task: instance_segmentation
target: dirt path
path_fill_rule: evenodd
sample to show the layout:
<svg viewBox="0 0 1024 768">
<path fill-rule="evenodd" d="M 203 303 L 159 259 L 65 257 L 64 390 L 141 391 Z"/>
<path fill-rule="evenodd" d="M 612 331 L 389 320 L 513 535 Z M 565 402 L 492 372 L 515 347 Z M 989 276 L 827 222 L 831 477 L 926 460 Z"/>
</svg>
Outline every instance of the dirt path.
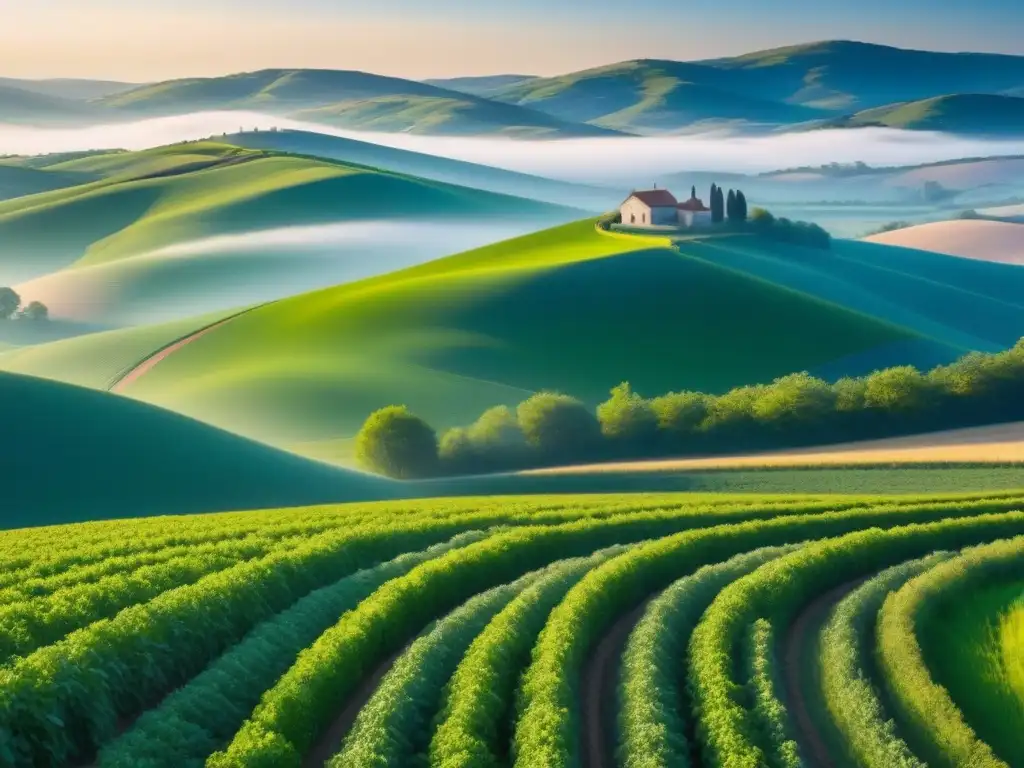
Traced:
<svg viewBox="0 0 1024 768">
<path fill-rule="evenodd" d="M 115 375 L 107 387 L 108 391 L 120 393 L 166 358 L 197 339 L 243 315 L 275 302 L 266 302 L 259 305 L 248 308 L 192 332 L 159 348 L 128 368 Z"/>
<path fill-rule="evenodd" d="M 804 607 L 787 631 L 783 652 L 784 680 L 786 692 L 786 701 L 795 729 L 795 734 L 803 756 L 814 768 L 835 768 L 827 742 L 819 731 L 804 693 L 806 682 L 803 678 L 807 671 L 806 656 L 814 645 L 813 629 L 820 625 L 828 612 L 844 597 L 864 582 L 862 578 L 841 585 L 820 595 Z"/>
<path fill-rule="evenodd" d="M 576 474 L 665 472 L 693 470 L 776 467 L 795 467 L 951 463 L 1024 463 L 1024 422 L 1010 423 L 867 441 L 753 454 L 648 460 L 556 467 L 522 471 L 520 475 L 571 475 Z"/>
<path fill-rule="evenodd" d="M 588 768 L 615 768 L 614 745 L 614 723 L 618 676 L 622 655 L 628 636 L 641 617 L 647 605 L 646 602 L 617 620 L 600 640 L 591 654 L 583 671 L 580 688 L 582 727 L 580 736 L 582 764 Z"/>
<path fill-rule="evenodd" d="M 359 712 L 376 690 L 383 678 L 406 648 L 403 648 L 380 663 L 368 677 L 364 679 L 348 700 L 327 729 L 321 735 L 303 759 L 303 768 L 322 768 L 327 761 L 338 752 L 345 738 L 351 729 Z"/>
</svg>

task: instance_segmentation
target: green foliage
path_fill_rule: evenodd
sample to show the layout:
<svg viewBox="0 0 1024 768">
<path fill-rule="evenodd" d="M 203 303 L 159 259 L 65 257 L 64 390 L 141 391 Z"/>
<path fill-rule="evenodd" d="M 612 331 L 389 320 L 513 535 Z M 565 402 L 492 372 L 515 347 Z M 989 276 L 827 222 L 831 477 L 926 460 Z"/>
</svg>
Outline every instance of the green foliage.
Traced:
<svg viewBox="0 0 1024 768">
<path fill-rule="evenodd" d="M 677 392 L 668 394 L 652 399 L 651 407 L 657 417 L 659 429 L 671 435 L 675 443 L 685 444 L 683 439 L 699 431 L 707 418 L 712 396 L 697 392 Z"/>
<path fill-rule="evenodd" d="M 865 383 L 864 402 L 866 408 L 875 408 L 888 412 L 902 413 L 923 411 L 933 406 L 933 397 L 936 393 L 926 376 L 912 366 L 900 366 L 876 372 L 868 376 Z"/>
<path fill-rule="evenodd" d="M 600 426 L 596 417 L 582 402 L 569 396 L 550 392 L 541 392 L 520 403 L 516 412 L 519 426 L 528 444 L 544 456 L 559 460 L 585 455 L 595 447 L 600 433 Z"/>
<path fill-rule="evenodd" d="M 980 585 L 1007 580 L 1024 580 L 1024 535 L 1012 539 L 975 547 L 915 578 L 887 597 L 879 615 L 877 627 L 878 660 L 896 713 L 907 730 L 907 739 L 929 765 L 942 766 L 970 765 L 979 767 L 1006 768 L 1010 765 L 993 751 L 993 746 L 983 741 L 970 726 L 946 689 L 933 680 L 926 661 L 926 647 L 937 640 L 934 621 L 943 614 L 943 606 L 970 599 Z M 1006 749 L 1016 750 L 1015 742 L 1007 742 Z M 1004 717 L 1010 713 L 1000 712 L 993 716 Z M 921 631 L 929 626 L 933 626 L 932 632 Z"/>
<path fill-rule="evenodd" d="M 18 317 L 29 321 L 38 322 L 44 321 L 48 319 L 49 313 L 48 308 L 42 302 L 36 301 L 32 301 L 24 307 L 19 314 Z"/>
<path fill-rule="evenodd" d="M 21 303 L 21 298 L 14 289 L 7 287 L 0 287 L 0 320 L 11 318 L 17 311 Z"/>
<path fill-rule="evenodd" d="M 406 407 L 392 406 L 373 412 L 356 437 L 356 459 L 362 467 L 389 477 L 405 479 L 428 477 L 436 472 L 438 457 L 438 441 L 435 431 L 422 420 L 410 413 Z"/>
<path fill-rule="evenodd" d="M 656 768 L 660 766 L 676 766 L 690 768 L 694 747 L 692 729 L 685 714 L 689 709 L 680 660 L 684 660 L 692 631 L 718 592 L 730 582 L 749 573 L 769 560 L 791 551 L 793 547 L 767 547 L 737 555 L 722 563 L 706 566 L 672 584 L 652 601 L 629 638 L 624 654 L 619 688 L 618 757 L 623 768 Z"/>
<path fill-rule="evenodd" d="M 822 631 L 820 667 L 823 694 L 830 716 L 842 738 L 844 751 L 850 761 L 871 768 L 926 768 L 924 763 L 912 753 L 904 740 L 898 735 L 895 723 L 885 708 L 870 670 L 874 669 L 873 653 L 876 618 L 887 595 L 923 571 L 950 557 L 949 553 L 938 553 L 925 558 L 890 567 L 880 572 L 841 600 Z"/>
<path fill-rule="evenodd" d="M 836 409 L 837 394 L 833 388 L 823 381 L 803 372 L 778 379 L 760 395 L 752 405 L 753 416 L 759 421 L 771 425 L 775 428 L 797 430 L 801 428 L 815 427 L 827 421 Z"/>
<path fill-rule="evenodd" d="M 771 622 L 763 618 L 757 618 L 749 628 L 744 653 L 747 665 L 746 672 L 749 682 L 750 693 L 754 703 L 753 714 L 764 745 L 769 765 L 773 768 L 803 768 L 804 763 L 800 756 L 797 744 L 790 732 L 786 708 L 782 701 L 780 692 L 782 687 L 775 650 L 775 638 Z"/>
<path fill-rule="evenodd" d="M 602 434 L 611 440 L 642 445 L 647 444 L 655 437 L 658 426 L 658 417 L 650 403 L 632 390 L 628 382 L 624 382 L 611 390 L 611 398 L 599 405 L 596 411 Z"/>
</svg>

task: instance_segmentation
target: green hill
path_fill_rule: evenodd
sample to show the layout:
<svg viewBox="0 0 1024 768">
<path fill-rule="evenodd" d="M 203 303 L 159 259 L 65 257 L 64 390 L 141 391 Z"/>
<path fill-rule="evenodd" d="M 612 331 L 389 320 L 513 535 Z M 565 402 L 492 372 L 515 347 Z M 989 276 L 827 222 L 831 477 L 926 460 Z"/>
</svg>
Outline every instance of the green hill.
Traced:
<svg viewBox="0 0 1024 768">
<path fill-rule="evenodd" d="M 570 183 L 504 169 L 352 139 L 305 131 L 281 130 L 230 134 L 222 140 L 241 147 L 311 155 L 384 169 L 394 172 L 442 182 L 600 212 L 613 208 L 621 202 L 627 191 Z"/>
<path fill-rule="evenodd" d="M 99 181 L 0 203 L 0 277 L 14 282 L 40 276 L 61 268 L 98 266 L 148 254 L 158 256 L 171 245 L 270 229 L 367 221 L 407 223 L 421 219 L 442 227 L 445 222 L 481 226 L 494 223 L 521 231 L 576 217 L 578 210 L 318 158 L 288 155 L 200 141 L 142 152 L 93 155 L 51 166 L 51 170 L 85 172 L 106 176 Z M 240 260 L 223 266 L 245 280 L 245 270 L 260 266 Z M 132 281 L 111 283 L 116 290 L 130 290 Z M 237 297 L 231 307 L 246 302 Z M 256 272 L 248 279 L 260 280 Z"/>
<path fill-rule="evenodd" d="M 563 136 L 600 135 L 607 132 L 591 126 L 572 125 L 547 115 L 424 83 L 354 71 L 274 69 L 214 78 L 197 78 L 169 81 L 144 86 L 103 99 L 99 103 L 110 109 L 129 114 L 150 115 L 182 114 L 202 110 L 251 110 L 326 123 L 352 129 L 455 134 L 478 133 L 522 133 L 532 135 Z"/>
<path fill-rule="evenodd" d="M 9 87 L 62 99 L 83 100 L 97 99 L 138 87 L 138 84 L 114 81 L 67 78 L 35 79 L 0 78 L 0 87 Z"/>
<path fill-rule="evenodd" d="M 423 82 L 442 88 L 482 96 L 488 96 L 500 89 L 535 79 L 534 75 L 506 74 L 504 75 L 456 77 L 444 79 L 428 79 Z"/>
<path fill-rule="evenodd" d="M 4 445 L 0 450 L 0 462 L 4 468 L 4 502 L 0 516 L 0 527 L 6 528 L 106 518 L 256 508 L 378 498 L 390 495 L 390 484 L 380 479 L 344 471 L 296 457 L 164 410 L 129 399 L 56 382 L 0 373 L 0 402 L 4 402 Z"/>
<path fill-rule="evenodd" d="M 724 123 L 786 125 L 821 118 L 823 113 L 815 109 L 768 100 L 754 94 L 728 90 L 741 80 L 710 68 L 683 62 L 651 60 L 636 60 L 550 78 L 538 78 L 504 88 L 494 93 L 494 98 L 544 111 L 564 120 L 589 123 L 625 132 L 646 133 L 674 133 L 698 124 Z"/>
<path fill-rule="evenodd" d="M 953 93 L 999 93 L 1024 85 L 1024 56 L 977 53 L 948 53 L 905 49 L 852 41 L 832 40 L 759 51 L 736 57 L 696 62 L 732 77 L 738 92 L 757 95 L 762 98 L 845 112 L 900 102 L 918 100 Z"/>
<path fill-rule="evenodd" d="M 0 123 L 21 124 L 64 124 L 94 117 L 100 112 L 91 105 L 76 101 L 25 90 L 10 86 L 0 85 Z"/>
<path fill-rule="evenodd" d="M 89 182 L 94 178 L 91 174 L 43 170 L 7 162 L 0 158 L 0 201 L 63 188 Z"/>
<path fill-rule="evenodd" d="M 824 122 L 821 128 L 880 126 L 910 130 L 936 131 L 975 136 L 1024 136 L 1024 98 L 987 94 L 955 94 L 910 102 L 889 105 L 861 111 L 849 116 Z"/>
<path fill-rule="evenodd" d="M 316 452 L 353 434 L 370 410 L 392 403 L 405 403 L 437 426 L 466 422 L 491 405 L 517 402 L 539 389 L 560 389 L 595 403 L 624 378 L 647 394 L 687 388 L 717 391 L 803 369 L 813 370 L 902 344 L 905 355 L 930 342 L 911 331 L 674 250 L 663 239 L 602 235 L 589 219 L 375 278 L 280 301 L 245 314 L 188 344 L 127 387 L 126 393 L 263 439 Z M 69 341 L 59 356 L 50 355 L 44 365 L 49 376 L 60 370 L 59 357 L 70 362 L 77 342 Z M 32 371 L 42 358 L 27 355 L 18 360 L 17 370 Z"/>
</svg>

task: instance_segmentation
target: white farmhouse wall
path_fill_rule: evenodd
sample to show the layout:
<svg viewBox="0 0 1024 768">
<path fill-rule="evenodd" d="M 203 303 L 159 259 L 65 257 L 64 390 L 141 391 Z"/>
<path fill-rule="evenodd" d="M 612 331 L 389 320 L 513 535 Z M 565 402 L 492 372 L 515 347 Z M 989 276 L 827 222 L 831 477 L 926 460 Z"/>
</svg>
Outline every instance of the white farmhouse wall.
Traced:
<svg viewBox="0 0 1024 768">
<path fill-rule="evenodd" d="M 691 228 L 698 228 L 712 225 L 711 211 L 698 211 L 678 210 L 678 221 L 680 225 Z"/>
<path fill-rule="evenodd" d="M 651 224 L 651 210 L 646 204 L 635 198 L 630 198 L 620 207 L 621 219 L 622 225 L 638 225 L 642 226 Z"/>
<path fill-rule="evenodd" d="M 652 210 L 652 223 L 658 225 L 668 225 L 673 226 L 677 224 L 677 209 L 674 207 L 657 207 Z"/>
</svg>

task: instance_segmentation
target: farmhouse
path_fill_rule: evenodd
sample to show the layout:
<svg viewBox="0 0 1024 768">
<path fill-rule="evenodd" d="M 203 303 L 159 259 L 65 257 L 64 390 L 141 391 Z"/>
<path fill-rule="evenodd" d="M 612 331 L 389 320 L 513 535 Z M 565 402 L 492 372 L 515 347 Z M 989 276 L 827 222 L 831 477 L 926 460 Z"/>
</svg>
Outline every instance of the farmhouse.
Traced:
<svg viewBox="0 0 1024 768">
<path fill-rule="evenodd" d="M 691 198 L 681 203 L 669 190 L 655 188 L 650 190 L 635 191 L 620 205 L 621 223 L 626 226 L 647 227 L 667 226 L 692 228 L 707 226 L 712 223 L 711 212 L 696 195 L 695 188 L 691 190 Z"/>
</svg>

